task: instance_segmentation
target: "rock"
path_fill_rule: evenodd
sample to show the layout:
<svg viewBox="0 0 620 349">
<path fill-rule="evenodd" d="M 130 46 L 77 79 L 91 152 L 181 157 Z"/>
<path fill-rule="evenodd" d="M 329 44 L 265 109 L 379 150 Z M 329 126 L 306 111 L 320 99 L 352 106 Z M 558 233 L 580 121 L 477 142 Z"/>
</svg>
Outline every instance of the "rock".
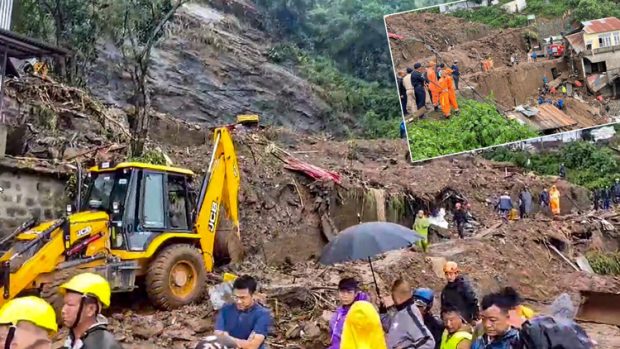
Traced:
<svg viewBox="0 0 620 349">
<path fill-rule="evenodd" d="M 334 313 L 334 312 L 328 310 L 324 310 L 322 314 L 321 319 L 327 322 L 329 322 L 331 319 Z"/>
<path fill-rule="evenodd" d="M 163 333 L 163 336 L 174 340 L 180 340 L 191 341 L 196 339 L 194 331 L 190 329 L 186 328 L 182 328 L 180 329 L 172 330 L 168 330 Z"/>
<path fill-rule="evenodd" d="M 213 324 L 211 320 L 207 318 L 208 319 L 206 319 L 189 318 L 184 321 L 187 326 L 193 331 L 196 333 L 204 333 L 213 328 Z"/>
<path fill-rule="evenodd" d="M 319 327 L 313 322 L 306 322 L 303 327 L 303 332 L 302 336 L 308 339 L 312 339 L 320 337 L 321 333 L 321 331 Z"/>
<path fill-rule="evenodd" d="M 162 334 L 164 330 L 164 326 L 163 322 L 155 320 L 150 321 L 146 320 L 141 323 L 135 324 L 132 330 L 134 336 L 144 339 L 149 339 L 158 336 Z"/>
</svg>

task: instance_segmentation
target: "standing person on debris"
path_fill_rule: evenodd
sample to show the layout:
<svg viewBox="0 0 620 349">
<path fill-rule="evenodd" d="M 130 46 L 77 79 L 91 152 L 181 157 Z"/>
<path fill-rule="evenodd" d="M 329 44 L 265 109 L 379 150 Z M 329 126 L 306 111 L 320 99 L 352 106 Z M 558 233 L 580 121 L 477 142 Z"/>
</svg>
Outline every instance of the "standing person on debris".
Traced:
<svg viewBox="0 0 620 349">
<path fill-rule="evenodd" d="M 619 204 L 620 204 L 620 179 L 618 178 L 616 178 L 613 187 L 612 186 L 613 192 L 614 200 L 613 200 L 616 205 Z"/>
<path fill-rule="evenodd" d="M 459 108 L 456 97 L 455 83 L 452 76 L 453 72 L 450 68 L 446 68 L 444 76 L 447 81 L 447 86 L 449 101 L 450 106 L 453 108 L 455 113 L 459 113 Z"/>
<path fill-rule="evenodd" d="M 506 190 L 500 197 L 498 201 L 498 206 L 501 218 L 505 221 L 508 221 L 508 216 L 509 212 L 513 209 L 514 206 L 511 198 L 508 192 Z"/>
<path fill-rule="evenodd" d="M 451 306 L 442 309 L 442 317 L 445 329 L 442 336 L 440 349 L 470 349 L 472 340 L 471 330 L 468 324 L 464 321 L 462 313 L 458 308 Z"/>
<path fill-rule="evenodd" d="M 612 191 L 613 190 L 606 186 L 602 188 L 603 205 L 603 209 L 605 210 L 609 210 L 611 207 L 611 203 Z"/>
<path fill-rule="evenodd" d="M 441 78 L 443 74 L 442 75 L 444 68 L 445 70 L 445 65 L 446 64 L 443 63 L 439 64 L 436 71 L 437 73 L 438 78 Z"/>
<path fill-rule="evenodd" d="M 561 88 L 561 92 L 565 98 L 566 96 L 567 98 L 567 89 L 565 84 L 563 84 Z"/>
<path fill-rule="evenodd" d="M 521 344 L 518 330 L 512 327 L 510 323 L 510 311 L 512 307 L 511 301 L 504 295 L 500 293 L 493 293 L 485 296 L 481 303 L 481 314 L 484 331 L 484 335 L 477 338 L 472 344 L 471 349 L 521 349 Z"/>
<path fill-rule="evenodd" d="M 387 341 L 389 349 L 409 348 L 426 349 L 433 349 L 435 346 L 435 341 L 430 331 L 424 324 L 422 316 L 415 303 L 410 284 L 402 279 L 398 279 L 393 283 L 391 291 L 392 295 L 391 299 L 384 299 L 380 307 L 381 319 L 383 324 L 383 328 L 387 333 Z"/>
<path fill-rule="evenodd" d="M 464 230 L 465 225 L 467 221 L 467 216 L 465 211 L 462 207 L 462 203 L 456 203 L 455 208 L 453 212 L 453 216 L 454 222 L 456 226 L 459 237 L 462 239 L 465 237 Z"/>
<path fill-rule="evenodd" d="M 269 329 L 272 323 L 272 316 L 269 310 L 254 300 L 254 295 L 258 286 L 257 281 L 252 277 L 247 275 L 243 275 L 234 280 L 233 287 L 233 296 L 235 300 L 235 304 L 227 304 L 221 309 L 217 315 L 215 325 L 215 334 L 229 337 L 236 343 L 239 348 L 246 349 L 265 349 L 264 342 L 269 333 Z"/>
<path fill-rule="evenodd" d="M 433 60 L 428 62 L 428 67 L 426 71 L 426 78 L 429 82 L 428 87 L 430 91 L 432 103 L 434 107 L 435 111 L 438 110 L 439 100 L 439 96 L 441 91 L 441 87 L 439 85 L 436 70 L 436 64 Z"/>
<path fill-rule="evenodd" d="M 444 329 L 443 322 L 432 314 L 432 310 L 434 299 L 434 291 L 428 288 L 419 288 L 414 291 L 413 297 L 415 304 L 422 315 L 424 323 L 431 333 L 435 341 L 435 349 L 439 349 L 441 344 L 441 340 Z"/>
<path fill-rule="evenodd" d="M 599 188 L 595 188 L 593 191 L 593 207 L 595 211 L 599 210 L 600 209 L 601 191 Z"/>
<path fill-rule="evenodd" d="M 564 163 L 561 163 L 560 166 L 559 171 L 559 175 L 561 178 L 565 178 L 566 176 L 566 169 Z"/>
<path fill-rule="evenodd" d="M 405 120 L 401 121 L 399 129 L 400 134 L 400 138 L 402 139 L 406 139 L 407 138 L 406 127 Z"/>
<path fill-rule="evenodd" d="M 530 214 L 532 209 L 532 196 L 530 192 L 528 187 L 524 187 L 524 188 L 520 194 L 520 218 L 522 219 L 528 217 L 529 217 Z"/>
<path fill-rule="evenodd" d="M 423 252 L 427 252 L 428 246 L 429 245 L 428 238 L 428 228 L 430 227 L 430 223 L 428 218 L 425 214 L 423 210 L 419 210 L 414 223 L 413 230 L 423 237 L 418 243 L 418 247 L 422 248 Z"/>
<path fill-rule="evenodd" d="M 542 211 L 546 212 L 549 208 L 550 204 L 550 200 L 549 193 L 547 189 L 548 188 L 544 188 L 542 192 L 540 193 L 539 198 L 539 204 L 541 208 L 541 212 Z"/>
<path fill-rule="evenodd" d="M 531 56 L 534 62 L 536 62 L 537 58 L 537 54 L 534 50 L 534 52 L 532 52 Z"/>
<path fill-rule="evenodd" d="M 429 80 L 423 75 L 423 69 L 421 63 L 415 63 L 414 66 L 415 70 L 411 76 L 411 80 L 414 91 L 415 99 L 416 106 L 418 110 L 425 108 L 426 102 L 426 96 L 425 85 L 429 84 Z M 424 114 L 419 117 L 424 118 Z"/>
<path fill-rule="evenodd" d="M 406 100 L 406 107 L 404 110 L 404 114 L 411 114 L 415 111 L 414 107 L 415 103 L 415 97 L 412 82 L 412 77 L 413 69 L 407 67 L 407 75 L 403 79 L 403 86 L 405 90 Z"/>
<path fill-rule="evenodd" d="M 342 338 L 341 349 L 388 349 L 380 317 L 375 308 L 372 304 L 366 301 L 358 301 L 353 304 L 345 320 Z"/>
<path fill-rule="evenodd" d="M 560 198 L 561 196 L 559 191 L 555 185 L 553 185 L 550 190 L 549 192 L 550 204 L 551 210 L 554 215 L 559 215 L 561 211 L 560 208 Z"/>
<path fill-rule="evenodd" d="M 399 70 L 398 73 L 397 83 L 398 85 L 399 93 L 401 104 L 403 115 L 407 115 L 407 91 L 404 84 L 404 78 L 407 74 L 406 75 L 405 71 Z"/>
<path fill-rule="evenodd" d="M 452 72 L 452 76 L 454 81 L 455 89 L 458 90 L 459 90 L 459 85 L 460 71 L 458 65 L 458 61 L 456 60 L 454 60 L 452 67 L 451 65 Z"/>
<path fill-rule="evenodd" d="M 25 297 L 15 298 L 7 302 L 0 310 L 0 327 L 2 327 L 0 338 L 0 342 L 3 348 L 22 349 L 30 348 L 41 349 L 52 349 L 52 342 L 49 337 L 58 331 L 58 327 L 56 319 L 56 314 L 52 306 L 42 299 L 34 296 L 27 296 Z"/>
<path fill-rule="evenodd" d="M 462 275 L 459 272 L 458 266 L 455 262 L 449 261 L 444 266 L 444 271 L 447 281 L 448 281 L 441 294 L 441 309 L 445 309 L 449 307 L 455 307 L 460 310 L 462 315 L 467 323 L 474 324 L 479 317 L 478 300 L 475 292 L 468 280 Z"/>
<path fill-rule="evenodd" d="M 353 278 L 342 278 L 338 285 L 338 297 L 341 305 L 336 310 L 330 321 L 329 325 L 331 334 L 331 343 L 328 349 L 339 349 L 342 335 L 342 332 L 346 316 L 353 304 L 358 301 L 365 301 L 369 299 L 367 294 L 360 290 L 357 280 Z"/>
<path fill-rule="evenodd" d="M 64 296 L 64 304 L 61 312 L 64 325 L 70 329 L 69 334 L 62 348 L 69 349 L 118 349 L 122 348 L 113 335 L 107 328 L 108 321 L 101 313 L 102 309 L 110 307 L 111 289 L 107 280 L 100 275 L 92 273 L 83 273 L 74 277 L 60 287 L 60 291 Z"/>
<path fill-rule="evenodd" d="M 439 97 L 439 103 L 443 114 L 446 119 L 450 118 L 451 114 L 451 108 L 449 90 L 448 90 L 450 82 L 447 77 L 440 77 L 438 81 L 441 88 L 441 91 Z"/>
</svg>

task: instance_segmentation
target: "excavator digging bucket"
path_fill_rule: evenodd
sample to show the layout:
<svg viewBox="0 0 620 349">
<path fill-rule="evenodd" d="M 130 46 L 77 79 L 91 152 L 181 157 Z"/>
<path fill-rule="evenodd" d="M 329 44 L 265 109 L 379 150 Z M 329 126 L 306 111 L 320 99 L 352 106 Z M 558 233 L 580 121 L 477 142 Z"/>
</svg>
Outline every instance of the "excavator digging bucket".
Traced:
<svg viewBox="0 0 620 349">
<path fill-rule="evenodd" d="M 576 319 L 582 321 L 620 326 L 620 294 L 602 292 L 584 291 L 580 291 L 581 299 L 581 303 L 577 314 Z"/>
</svg>

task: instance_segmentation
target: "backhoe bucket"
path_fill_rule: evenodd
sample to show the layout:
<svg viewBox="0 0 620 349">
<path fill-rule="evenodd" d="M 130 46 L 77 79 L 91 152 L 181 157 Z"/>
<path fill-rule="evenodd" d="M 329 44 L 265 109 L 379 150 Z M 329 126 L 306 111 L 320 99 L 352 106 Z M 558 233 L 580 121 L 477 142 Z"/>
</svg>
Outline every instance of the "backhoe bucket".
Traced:
<svg viewBox="0 0 620 349">
<path fill-rule="evenodd" d="M 581 303 L 576 318 L 577 320 L 611 325 L 620 326 L 620 294 L 602 292 L 584 291 L 580 291 L 581 297 Z"/>
</svg>

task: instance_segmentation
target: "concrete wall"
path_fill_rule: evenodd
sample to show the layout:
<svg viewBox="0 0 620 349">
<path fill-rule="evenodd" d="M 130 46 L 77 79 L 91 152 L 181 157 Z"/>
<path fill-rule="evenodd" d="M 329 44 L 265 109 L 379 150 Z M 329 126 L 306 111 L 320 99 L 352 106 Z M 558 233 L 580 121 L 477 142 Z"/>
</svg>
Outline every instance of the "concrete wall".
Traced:
<svg viewBox="0 0 620 349">
<path fill-rule="evenodd" d="M 4 188 L 0 196 L 0 237 L 12 231 L 24 221 L 34 216 L 38 216 L 42 219 L 49 219 L 58 217 L 64 212 L 65 206 L 65 197 L 64 193 L 65 181 L 53 175 L 46 175 L 31 173 L 21 170 L 0 167 L 0 187 Z"/>
</svg>

